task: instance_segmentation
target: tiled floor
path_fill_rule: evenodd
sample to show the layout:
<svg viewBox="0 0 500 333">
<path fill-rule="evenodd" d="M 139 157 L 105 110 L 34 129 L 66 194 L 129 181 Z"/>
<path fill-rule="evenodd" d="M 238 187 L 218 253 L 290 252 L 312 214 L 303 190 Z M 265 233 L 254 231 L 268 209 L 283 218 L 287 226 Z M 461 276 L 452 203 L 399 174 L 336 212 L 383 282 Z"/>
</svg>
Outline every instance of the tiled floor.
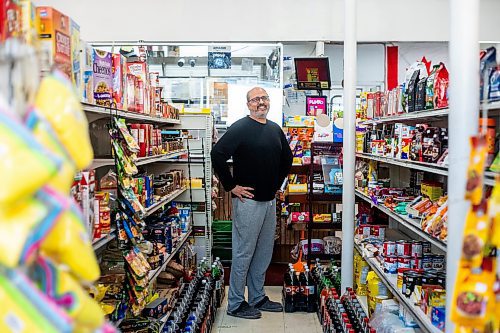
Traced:
<svg viewBox="0 0 500 333">
<path fill-rule="evenodd" d="M 226 298 L 224 304 L 218 311 L 215 324 L 213 326 L 212 333 L 265 333 L 269 332 L 276 333 L 300 333 L 304 332 L 311 333 L 323 333 L 316 313 L 304 313 L 300 312 L 294 313 L 278 313 L 262 312 L 262 318 L 255 320 L 246 320 L 226 315 L 227 297 Z M 281 301 L 281 293 L 282 287 L 276 286 L 266 287 L 266 293 L 273 301 Z"/>
</svg>

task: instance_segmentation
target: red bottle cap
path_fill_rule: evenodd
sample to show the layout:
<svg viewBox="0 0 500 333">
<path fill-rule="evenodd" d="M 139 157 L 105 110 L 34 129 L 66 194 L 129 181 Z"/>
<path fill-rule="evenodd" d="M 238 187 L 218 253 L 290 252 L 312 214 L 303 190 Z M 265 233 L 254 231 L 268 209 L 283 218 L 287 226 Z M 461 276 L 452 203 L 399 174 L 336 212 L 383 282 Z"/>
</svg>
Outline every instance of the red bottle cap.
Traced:
<svg viewBox="0 0 500 333">
<path fill-rule="evenodd" d="M 365 317 L 364 320 L 365 323 L 368 323 L 369 322 L 369 318 Z"/>
<path fill-rule="evenodd" d="M 349 331 L 347 332 L 351 333 L 355 333 L 355 330 L 353 329 L 349 329 Z"/>
<path fill-rule="evenodd" d="M 342 317 L 348 318 L 348 316 L 346 312 L 343 312 L 342 315 Z"/>
<path fill-rule="evenodd" d="M 350 324 L 346 324 L 346 328 L 347 330 L 352 329 L 352 324 L 348 323 Z"/>
<path fill-rule="evenodd" d="M 370 328 L 370 333 L 376 333 L 376 330 L 374 328 Z"/>
<path fill-rule="evenodd" d="M 343 322 L 346 324 L 349 324 L 350 322 L 348 318 L 343 318 Z"/>
</svg>

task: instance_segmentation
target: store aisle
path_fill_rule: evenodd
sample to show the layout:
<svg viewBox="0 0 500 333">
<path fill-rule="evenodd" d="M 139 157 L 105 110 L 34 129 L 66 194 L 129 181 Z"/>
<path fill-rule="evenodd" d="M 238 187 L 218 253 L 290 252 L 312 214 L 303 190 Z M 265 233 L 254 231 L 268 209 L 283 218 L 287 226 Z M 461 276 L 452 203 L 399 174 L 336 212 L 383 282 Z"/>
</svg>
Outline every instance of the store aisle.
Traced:
<svg viewBox="0 0 500 333">
<path fill-rule="evenodd" d="M 262 318 L 255 320 L 246 320 L 226 315 L 227 301 L 227 296 L 224 303 L 219 309 L 217 315 L 215 324 L 213 326 L 212 333 L 263 333 L 267 332 L 280 333 L 294 333 L 296 332 L 321 333 L 322 330 L 316 313 L 305 313 L 301 312 L 293 313 L 278 313 L 262 312 Z M 266 292 L 270 299 L 277 301 L 281 299 L 281 293 L 282 287 L 278 286 L 267 286 Z"/>
</svg>

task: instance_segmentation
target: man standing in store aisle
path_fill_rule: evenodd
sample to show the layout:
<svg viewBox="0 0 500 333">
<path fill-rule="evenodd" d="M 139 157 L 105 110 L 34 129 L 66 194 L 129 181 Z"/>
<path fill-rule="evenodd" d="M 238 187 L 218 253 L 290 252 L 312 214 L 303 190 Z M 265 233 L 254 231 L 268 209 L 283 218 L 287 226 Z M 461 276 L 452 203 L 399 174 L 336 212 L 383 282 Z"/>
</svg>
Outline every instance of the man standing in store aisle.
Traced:
<svg viewBox="0 0 500 333">
<path fill-rule="evenodd" d="M 263 88 L 256 87 L 247 92 L 247 106 L 251 114 L 239 120 L 232 125 L 213 148 L 211 155 L 214 169 L 226 191 L 231 191 L 233 224 L 232 235 L 232 257 L 227 314 L 232 316 L 249 319 L 257 319 L 261 317 L 261 311 L 279 312 L 284 311 L 281 303 L 271 301 L 266 295 L 264 288 L 265 275 L 272 257 L 276 224 L 276 206 L 275 195 L 291 168 L 293 156 L 285 136 L 279 125 L 267 119 L 270 105 L 269 96 Z M 233 174 L 231 174 L 227 161 L 232 157 L 233 161 Z M 248 285 L 248 303 L 244 299 L 245 285 Z"/>
</svg>

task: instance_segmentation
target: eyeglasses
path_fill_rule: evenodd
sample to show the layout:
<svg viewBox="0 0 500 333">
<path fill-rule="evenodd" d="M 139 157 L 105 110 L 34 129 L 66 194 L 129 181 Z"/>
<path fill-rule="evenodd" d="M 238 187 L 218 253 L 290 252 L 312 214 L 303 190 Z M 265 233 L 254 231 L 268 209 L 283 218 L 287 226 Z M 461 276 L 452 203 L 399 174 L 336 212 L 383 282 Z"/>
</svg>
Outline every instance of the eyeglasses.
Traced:
<svg viewBox="0 0 500 333">
<path fill-rule="evenodd" d="M 251 103 L 255 104 L 260 102 L 260 100 L 265 101 L 263 102 L 267 102 L 269 101 L 269 97 L 267 96 L 258 96 L 260 97 L 255 97 L 249 100 L 248 102 Z"/>
</svg>

